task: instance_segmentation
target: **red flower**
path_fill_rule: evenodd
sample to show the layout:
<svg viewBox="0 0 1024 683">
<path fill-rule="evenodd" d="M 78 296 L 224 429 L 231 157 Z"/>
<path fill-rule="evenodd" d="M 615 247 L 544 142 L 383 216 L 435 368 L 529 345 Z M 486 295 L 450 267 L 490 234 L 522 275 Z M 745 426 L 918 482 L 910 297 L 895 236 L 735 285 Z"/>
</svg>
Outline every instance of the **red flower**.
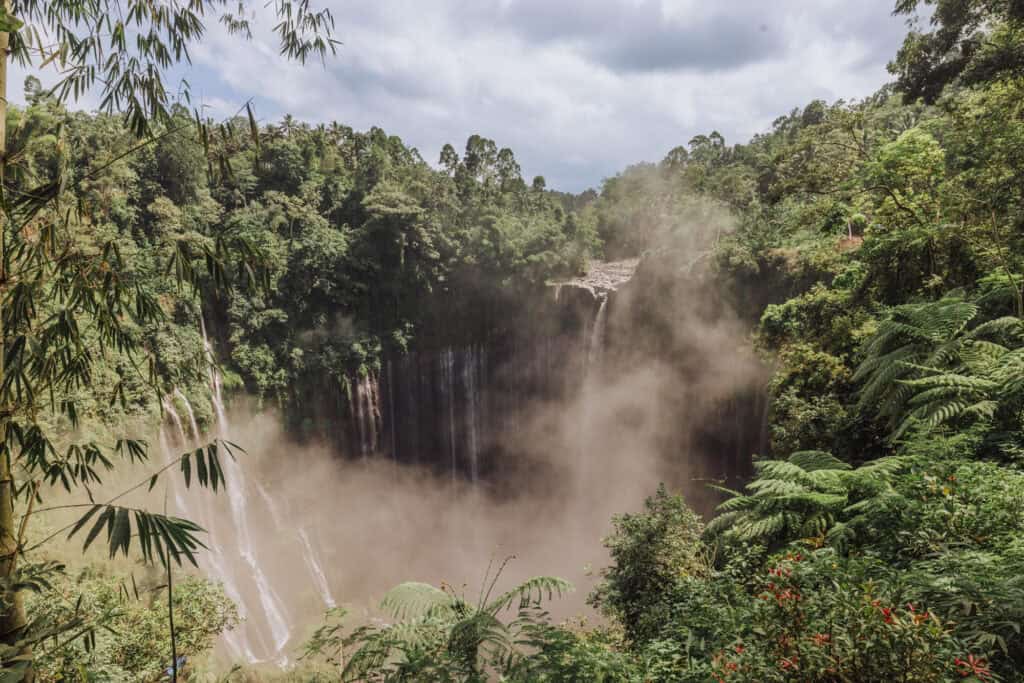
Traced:
<svg viewBox="0 0 1024 683">
<path fill-rule="evenodd" d="M 957 667 L 961 676 L 965 678 L 972 675 L 983 681 L 989 681 L 993 680 L 992 674 L 984 658 L 976 658 L 973 654 L 969 654 L 966 660 L 955 658 L 954 663 Z"/>
<path fill-rule="evenodd" d="M 794 670 L 798 669 L 798 660 L 797 656 L 794 656 L 790 658 L 784 658 L 780 659 L 779 664 L 780 669 L 785 670 L 793 669 Z"/>
<path fill-rule="evenodd" d="M 892 608 L 886 607 L 884 608 L 878 608 L 883 617 L 886 624 L 890 624 L 894 623 L 894 619 L 893 615 Z"/>
<path fill-rule="evenodd" d="M 830 634 L 821 633 L 817 633 L 812 636 L 813 643 L 819 647 L 823 647 L 830 642 Z"/>
</svg>

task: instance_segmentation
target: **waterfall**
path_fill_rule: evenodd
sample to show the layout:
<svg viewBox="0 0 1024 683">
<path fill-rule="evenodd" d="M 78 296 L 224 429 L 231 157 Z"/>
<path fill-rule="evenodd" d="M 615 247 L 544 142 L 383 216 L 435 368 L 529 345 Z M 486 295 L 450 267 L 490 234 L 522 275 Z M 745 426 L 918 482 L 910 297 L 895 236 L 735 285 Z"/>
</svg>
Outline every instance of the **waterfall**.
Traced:
<svg viewBox="0 0 1024 683">
<path fill-rule="evenodd" d="M 398 454 L 396 436 L 396 429 L 394 393 L 394 376 L 392 362 L 388 360 L 385 366 L 387 381 L 388 410 L 389 414 L 390 454 L 393 461 L 397 466 L 398 460 Z M 383 416 L 382 418 L 382 427 L 383 425 Z"/>
<path fill-rule="evenodd" d="M 232 573 L 227 569 L 220 545 L 211 539 L 208 552 L 199 554 L 199 561 L 201 568 L 221 582 L 228 597 L 238 606 L 241 616 L 245 618 L 244 603 L 232 578 Z M 249 644 L 239 631 L 233 630 L 223 634 L 223 639 L 233 659 L 243 659 L 247 661 L 258 661 Z M 164 411 L 174 425 L 180 441 L 175 443 L 183 448 L 190 446 L 184 438 L 181 419 L 170 397 L 165 397 L 162 402 Z M 177 457 L 166 431 L 167 422 L 165 420 L 159 432 L 159 440 L 166 464 L 173 462 Z M 189 507 L 184 495 L 183 487 L 175 477 L 171 486 L 178 514 L 189 514 Z M 213 537 L 214 531 L 213 520 L 211 516 L 202 514 L 193 520 L 208 531 Z M 176 389 L 174 394 L 180 396 L 188 408 L 189 415 L 193 414 L 191 406 L 180 391 Z M 200 511 L 206 513 L 207 509 Z"/>
<path fill-rule="evenodd" d="M 350 397 L 350 402 L 354 403 L 354 418 L 359 454 L 365 459 L 368 454 L 366 447 L 366 439 L 365 418 L 363 412 L 363 383 L 361 378 L 356 381 L 354 398 Z"/>
<path fill-rule="evenodd" d="M 227 482 L 226 487 L 233 533 L 223 541 L 236 541 L 238 554 L 244 559 L 258 590 L 260 606 L 273 642 L 273 651 L 267 654 L 285 664 L 288 658 L 282 653 L 291 635 L 291 627 L 281 600 L 257 558 L 257 553 L 252 541 L 249 524 L 249 505 L 246 491 L 248 484 L 244 469 L 230 456 L 221 459 Z M 207 356 L 211 389 L 211 398 L 217 421 L 218 436 L 226 440 L 230 440 L 230 425 L 227 418 L 222 393 L 222 383 L 220 373 L 213 363 L 212 349 L 203 324 L 202 330 L 204 350 Z M 223 577 L 228 582 L 233 577 Z"/>
<path fill-rule="evenodd" d="M 171 464 L 175 457 L 170 440 L 166 432 L 166 420 L 160 429 L 159 436 L 160 445 L 166 465 Z M 177 433 L 181 434 L 180 426 L 181 421 L 171 402 L 165 398 L 162 402 L 164 411 L 179 428 Z M 175 485 L 172 489 L 175 500 L 176 510 L 179 514 L 184 512 L 186 505 L 180 487 Z"/>
<path fill-rule="evenodd" d="M 173 486 L 174 498 L 179 513 L 191 518 L 208 531 L 209 550 L 199 555 L 200 566 L 209 577 L 221 583 L 228 597 L 236 604 L 243 622 L 237 629 L 223 634 L 223 642 L 233 660 L 250 663 L 273 662 L 283 666 L 288 663 L 286 649 L 295 633 L 295 624 L 278 589 L 297 579 L 295 575 L 284 576 L 268 573 L 286 557 L 297 555 L 301 558 L 309 584 L 327 607 L 336 606 L 323 565 L 308 530 L 295 523 L 286 504 L 283 509 L 268 488 L 246 468 L 222 450 L 220 461 L 225 474 L 226 504 L 221 513 L 217 513 L 214 496 L 205 491 L 194 491 L 187 498 L 181 485 Z M 212 434 L 202 435 L 193 407 L 184 392 L 177 387 L 161 400 L 166 418 L 160 432 L 160 442 L 167 463 L 174 461 L 176 448 L 192 449 L 213 434 L 227 441 L 233 436 L 224 401 L 221 375 L 213 363 L 213 351 L 205 329 L 201 322 L 203 349 L 209 362 L 208 376 L 210 397 L 215 420 Z M 361 385 L 362 404 L 371 420 L 362 424 L 363 428 L 375 430 L 376 396 L 369 380 Z M 366 444 L 375 439 L 375 431 L 362 441 Z M 270 527 L 273 534 L 254 534 Z"/>
<path fill-rule="evenodd" d="M 349 379 L 347 395 L 353 437 L 350 441 L 356 452 L 364 459 L 381 450 L 382 415 L 380 410 L 379 379 L 372 371 L 359 375 L 354 381 Z"/>
<path fill-rule="evenodd" d="M 325 604 L 329 609 L 338 606 L 329 587 L 327 577 L 322 567 L 317 554 L 305 528 L 299 527 L 298 532 L 299 538 L 305 551 L 304 558 L 317 586 L 318 591 Z"/>
<path fill-rule="evenodd" d="M 517 334 L 483 341 L 477 340 L 385 355 L 378 370 L 350 375 L 348 396 L 341 394 L 342 420 L 350 424 L 347 455 L 356 459 L 384 453 L 396 463 L 413 462 L 430 465 L 453 482 L 463 478 L 473 484 L 500 474 L 506 464 L 513 470 L 520 465 L 512 461 L 503 462 L 503 453 L 515 451 L 518 446 L 494 435 L 521 433 L 535 418 L 533 410 L 535 399 L 558 401 L 574 398 L 590 384 L 605 359 L 613 302 L 613 290 L 591 287 L 555 285 L 554 290 L 561 302 L 537 312 L 537 336 L 528 340 Z M 586 428 L 587 415 L 580 414 L 580 428 Z"/>
<path fill-rule="evenodd" d="M 365 449 L 366 453 L 374 453 L 380 450 L 380 441 L 378 425 L 380 420 L 379 379 L 374 373 L 368 372 L 363 378 L 365 407 L 364 412 L 364 418 L 367 422 L 366 427 L 367 441 Z"/>
<path fill-rule="evenodd" d="M 464 388 L 466 395 L 466 420 L 471 481 L 475 484 L 479 478 L 478 445 L 479 393 L 477 389 L 477 355 L 475 347 L 470 347 L 466 353 L 467 357 L 462 364 L 463 368 L 462 372 Z"/>
<path fill-rule="evenodd" d="M 190 403 L 187 398 L 179 388 L 174 388 L 173 395 L 180 399 L 185 407 L 188 418 L 191 431 L 191 439 L 197 439 L 200 437 L 200 433 L 197 424 L 194 411 Z"/>
<path fill-rule="evenodd" d="M 182 421 L 171 400 L 166 398 L 163 405 L 170 417 L 177 433 L 177 443 L 184 447 L 189 446 L 189 440 L 185 432 Z"/>
<path fill-rule="evenodd" d="M 454 383 L 453 377 L 454 355 L 453 350 L 449 347 L 444 350 L 442 357 L 442 391 L 446 400 L 448 424 L 448 441 L 450 457 L 450 467 L 452 482 L 456 481 L 458 473 L 458 465 L 456 451 L 455 408 Z"/>
<path fill-rule="evenodd" d="M 604 345 L 604 336 L 607 323 L 607 311 L 608 295 L 603 295 L 600 300 L 599 308 L 592 324 L 587 343 L 587 352 L 586 361 L 588 366 L 593 366 L 600 356 Z"/>
</svg>

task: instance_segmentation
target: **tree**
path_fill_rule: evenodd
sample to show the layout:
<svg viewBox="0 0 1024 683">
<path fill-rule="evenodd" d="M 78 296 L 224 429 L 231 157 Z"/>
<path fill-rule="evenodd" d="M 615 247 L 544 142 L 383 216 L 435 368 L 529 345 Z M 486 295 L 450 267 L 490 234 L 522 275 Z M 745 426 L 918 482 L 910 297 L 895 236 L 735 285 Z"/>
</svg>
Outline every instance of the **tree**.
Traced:
<svg viewBox="0 0 1024 683">
<path fill-rule="evenodd" d="M 930 20 L 933 30 L 929 32 L 910 31 L 896 58 L 889 66 L 890 72 L 897 76 L 897 87 L 909 102 L 921 98 L 930 103 L 936 102 L 945 87 L 958 79 L 969 85 L 1024 73 L 1024 3 L 1019 0 L 897 0 L 895 14 L 913 15 L 922 4 L 934 7 Z"/>
<path fill-rule="evenodd" d="M 699 575 L 707 569 L 707 553 L 700 540 L 703 526 L 698 516 L 687 507 L 679 495 L 671 495 L 662 484 L 654 495 L 646 499 L 644 512 L 619 515 L 613 519 L 614 533 L 603 542 L 609 550 L 613 564 L 602 572 L 602 580 L 587 602 L 621 622 L 629 638 L 635 642 L 642 642 L 657 636 L 670 609 L 665 600 L 678 580 L 683 577 Z"/>
<path fill-rule="evenodd" d="M 48 174 L 20 176 L 38 181 L 34 188 L 10 182 L 7 172 L 19 162 L 7 147 L 7 55 L 24 65 L 57 68 L 61 78 L 50 92 L 59 101 L 74 99 L 94 89 L 99 91 L 101 111 L 123 112 L 130 131 L 148 140 L 122 154 L 180 132 L 171 115 L 172 99 L 163 81 L 168 68 L 190 59 L 189 48 L 203 37 L 207 15 L 215 15 L 232 33 L 251 38 L 251 26 L 243 3 L 231 14 L 227 0 L 196 0 L 186 3 L 41 1 L 7 0 L 0 9 L 0 176 L 3 188 L 0 251 L 0 334 L 4 347 L 0 359 L 0 579 L 4 606 L 0 618 L 0 660 L 14 678 L 32 678 L 31 644 L 79 625 L 75 620 L 58 625 L 27 620 L 20 593 L 33 579 L 30 565 L 18 566 L 24 552 L 25 528 L 34 507 L 41 502 L 40 484 L 59 482 L 69 490 L 101 481 L 101 471 L 115 467 L 112 458 L 146 460 L 145 444 L 124 438 L 108 449 L 94 443 L 75 444 L 59 456 L 40 416 L 48 411 L 58 411 L 74 424 L 78 418 L 74 391 L 100 392 L 92 383 L 92 366 L 104 354 L 122 354 L 156 388 L 161 379 L 156 356 L 143 343 L 137 328 L 159 321 L 164 313 L 155 299 L 140 283 L 113 240 L 94 250 L 76 240 L 76 232 L 90 220 L 85 212 L 64 207 L 65 191 L 84 178 L 68 178 L 60 165 Z M 92 523 L 86 542 L 87 546 L 105 531 L 112 555 L 136 543 L 147 561 L 195 560 L 198 527 L 187 522 L 110 503 L 91 505 L 71 534 Z M 312 9 L 307 0 L 274 2 L 282 56 L 302 61 L 336 51 L 330 11 Z M 226 265 L 237 247 L 247 252 L 243 243 L 221 234 L 207 253 L 208 276 L 223 284 L 237 274 L 242 281 L 254 272 L 240 259 L 237 270 Z M 201 484 L 217 488 L 220 476 L 216 443 L 180 462 L 196 464 Z M 195 287 L 200 277 L 184 244 L 176 244 L 170 264 L 180 283 Z M 27 506 L 22 518 L 15 520 L 15 505 L 19 500 Z M 123 399 L 123 384 L 114 387 L 112 400 Z"/>
</svg>

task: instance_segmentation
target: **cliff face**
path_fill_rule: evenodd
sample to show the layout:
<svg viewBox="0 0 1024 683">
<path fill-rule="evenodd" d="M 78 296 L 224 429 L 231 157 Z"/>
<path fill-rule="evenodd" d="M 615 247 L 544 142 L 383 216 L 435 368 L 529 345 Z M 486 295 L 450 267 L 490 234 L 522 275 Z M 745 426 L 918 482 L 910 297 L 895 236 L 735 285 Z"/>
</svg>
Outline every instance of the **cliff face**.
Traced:
<svg viewBox="0 0 1024 683">
<path fill-rule="evenodd" d="M 434 340 L 406 353 L 388 353 L 379 371 L 353 379 L 347 389 L 327 386 L 307 388 L 306 424 L 350 458 L 387 457 L 398 463 L 424 464 L 455 478 L 467 478 L 502 494 L 525 484 L 535 486 L 554 467 L 550 451 L 580 451 L 579 459 L 601 443 L 588 445 L 587 433 L 636 431 L 637 448 L 654 449 L 686 479 L 738 480 L 748 473 L 751 453 L 763 452 L 764 395 L 759 368 L 742 342 L 746 332 L 700 278 L 673 270 L 667 260 L 649 259 L 639 267 L 636 261 L 593 265 L 588 276 L 554 284 L 530 297 L 497 304 L 487 323 L 446 330 L 443 318 L 425 338 Z"/>
<path fill-rule="evenodd" d="M 251 453 L 246 467 L 230 462 L 228 495 L 190 503 L 186 496 L 175 496 L 180 511 L 209 529 L 213 552 L 204 555 L 203 570 L 224 585 L 245 616 L 245 624 L 223 643 L 237 660 L 285 662 L 306 614 L 319 614 L 342 595 L 346 600 L 375 594 L 411 576 L 461 577 L 501 547 L 515 551 L 525 572 L 552 572 L 585 587 L 591 579 L 579 570 L 607 561 L 598 544 L 613 513 L 636 509 L 661 481 L 683 491 L 692 507 L 707 514 L 715 501 L 708 480 L 735 485 L 749 473 L 750 456 L 764 449 L 763 373 L 744 341 L 748 332 L 699 273 L 678 270 L 676 258 L 648 258 L 642 263 L 595 264 L 588 276 L 542 287 L 529 296 L 476 297 L 495 305 L 474 315 L 439 315 L 415 350 L 387 355 L 378 370 L 342 384 L 327 378 L 297 386 L 288 439 L 257 414 L 231 426 L 222 399 L 219 373 L 211 372 L 211 395 L 219 436 L 244 442 Z M 178 391 L 165 402 L 169 420 L 160 436 L 167 456 L 204 441 L 186 397 Z M 333 454 L 293 446 L 297 423 L 308 437 L 328 443 Z M 337 463 L 333 452 L 354 462 Z"/>
</svg>

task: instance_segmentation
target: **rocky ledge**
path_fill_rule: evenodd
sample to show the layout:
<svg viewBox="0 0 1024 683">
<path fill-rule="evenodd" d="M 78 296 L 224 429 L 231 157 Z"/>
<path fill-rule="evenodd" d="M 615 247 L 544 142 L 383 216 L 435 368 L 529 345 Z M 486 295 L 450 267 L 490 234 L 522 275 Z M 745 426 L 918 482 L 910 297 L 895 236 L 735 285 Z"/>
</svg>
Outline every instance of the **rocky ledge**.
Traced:
<svg viewBox="0 0 1024 683">
<path fill-rule="evenodd" d="M 605 261 L 593 260 L 589 262 L 586 274 L 569 279 L 553 281 L 549 284 L 554 287 L 557 298 L 563 287 L 579 288 L 589 291 L 594 298 L 605 298 L 609 292 L 613 292 L 632 278 L 639 264 L 639 258 L 617 261 Z"/>
</svg>

